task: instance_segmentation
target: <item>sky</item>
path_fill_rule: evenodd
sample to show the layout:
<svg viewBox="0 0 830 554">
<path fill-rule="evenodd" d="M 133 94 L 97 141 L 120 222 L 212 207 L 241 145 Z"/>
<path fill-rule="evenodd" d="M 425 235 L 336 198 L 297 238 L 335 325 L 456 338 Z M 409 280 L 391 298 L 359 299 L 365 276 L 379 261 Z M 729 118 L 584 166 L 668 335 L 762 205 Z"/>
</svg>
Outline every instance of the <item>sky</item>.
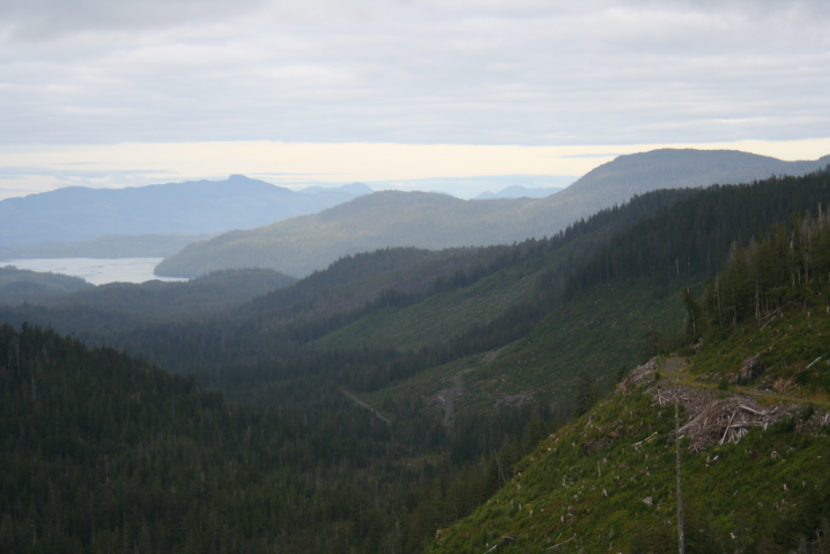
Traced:
<svg viewBox="0 0 830 554">
<path fill-rule="evenodd" d="M 244 174 L 294 188 L 312 184 L 381 183 L 386 188 L 414 188 L 425 181 L 465 197 L 477 191 L 459 186 L 468 176 L 543 175 L 575 178 L 618 155 L 663 147 L 735 148 L 786 159 L 814 159 L 830 152 L 830 3 L 825 0 L 654 0 L 561 2 L 552 0 L 301 0 L 285 1 L 232 0 L 0 0 L 0 199 L 72 185 L 115 187 Z"/>
</svg>

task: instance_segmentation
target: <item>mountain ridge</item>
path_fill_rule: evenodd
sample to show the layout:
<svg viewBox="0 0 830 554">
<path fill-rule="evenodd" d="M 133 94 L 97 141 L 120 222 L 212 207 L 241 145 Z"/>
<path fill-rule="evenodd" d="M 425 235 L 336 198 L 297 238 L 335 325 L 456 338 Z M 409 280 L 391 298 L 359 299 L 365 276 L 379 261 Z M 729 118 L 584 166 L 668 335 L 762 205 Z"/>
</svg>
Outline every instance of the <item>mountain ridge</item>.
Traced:
<svg viewBox="0 0 830 554">
<path fill-rule="evenodd" d="M 479 201 L 463 200 L 445 194 L 421 192 L 380 191 L 328 209 L 321 212 L 277 222 L 257 229 L 231 232 L 207 241 L 190 244 L 176 255 L 166 258 L 156 269 L 156 274 L 191 276 L 224 267 L 281 267 L 280 272 L 299 277 L 324 268 L 339 257 L 389 247 L 447 248 L 465 246 L 480 246 L 502 242 L 505 235 L 511 240 L 523 240 L 525 234 L 515 220 L 530 203 L 529 199 Z M 548 234 L 548 225 L 537 216 L 529 223 L 536 234 Z M 473 219 L 483 224 L 472 229 L 469 223 Z M 504 217 L 507 210 L 513 217 Z M 198 269 L 182 269 L 188 266 Z"/>
<path fill-rule="evenodd" d="M 641 394 L 632 402 L 590 413 L 564 431 L 559 444 L 543 443 L 558 418 L 584 411 L 582 372 L 600 390 L 662 343 L 683 333 L 684 289 L 704 289 L 709 257 L 724 262 L 731 242 L 747 246 L 752 236 L 830 201 L 828 173 L 770 180 L 761 183 L 694 190 L 665 190 L 642 195 L 628 205 L 608 209 L 546 241 L 530 240 L 518 245 L 439 252 L 389 249 L 347 257 L 297 284 L 180 324 L 168 319 L 137 325 L 110 309 L 112 299 L 123 302 L 123 314 L 135 314 L 151 289 L 189 289 L 196 285 L 109 286 L 70 295 L 59 309 L 30 307 L 0 311 L 9 321 L 53 324 L 64 318 L 63 331 L 94 339 L 90 322 L 106 333 L 100 340 L 187 374 L 237 399 L 277 410 L 277 421 L 306 423 L 286 434 L 281 457 L 259 458 L 250 441 L 277 436 L 261 426 L 239 423 L 240 440 L 224 437 L 244 459 L 263 462 L 236 470 L 258 483 L 264 471 L 279 470 L 287 478 L 252 495 L 234 495 L 247 514 L 276 514 L 257 500 L 283 499 L 296 475 L 317 474 L 285 506 L 299 524 L 279 544 L 302 544 L 307 551 L 415 551 L 504 485 L 509 484 L 489 506 L 505 518 L 489 517 L 465 529 L 443 531 L 438 546 L 452 552 L 539 551 L 571 538 L 559 517 L 580 528 L 576 542 L 605 551 L 611 541 L 622 551 L 670 544 L 672 472 L 671 413 Z M 827 240 L 812 232 L 816 257 L 803 290 L 780 297 L 804 315 L 803 297 L 820 303 L 796 322 L 775 316 L 765 330 L 780 337 L 774 349 L 745 340 L 739 353 L 712 348 L 708 359 L 730 361 L 720 374 L 699 359 L 695 375 L 711 391 L 740 386 L 742 361 L 759 351 L 767 369 L 784 359 L 785 367 L 768 369 L 755 384 L 826 386 L 827 332 L 825 265 L 819 265 L 819 245 Z M 797 473 L 805 454 L 777 446 L 790 432 L 775 425 L 773 432 L 712 455 L 744 462 L 774 463 Z M 734 285 L 743 293 L 736 300 L 753 326 L 756 290 L 722 273 L 720 301 L 696 304 L 716 322 L 721 308 L 730 314 Z M 799 523 L 814 494 L 829 490 L 826 476 L 807 497 L 788 479 L 798 511 L 748 512 L 773 514 L 769 528 L 796 534 L 817 530 Z M 728 531 L 742 531 L 699 516 L 708 513 L 729 514 L 690 500 L 690 536 L 729 540 Z M 47 452 L 74 456 L 89 451 L 50 437 Z M 689 498 L 729 498 L 743 506 L 755 505 L 706 485 Z M 598 276 L 566 298 L 569 280 L 585 278 L 579 268 L 587 264 Z M 245 538 L 269 539 L 260 534 L 283 526 L 285 519 L 246 530 Z M 50 391 L 37 381 L 40 413 L 55 408 Z M 291 466 L 298 440 L 313 437 L 306 457 Z M 35 397 L 28 374 L 15 388 L 26 402 Z M 765 507 L 781 500 L 781 482 L 762 497 Z M 782 275 L 789 284 L 791 267 L 807 270 L 800 250 Z M 583 519 L 611 506 L 612 521 Z M 16 528 L 22 541 L 32 540 L 30 520 Z M 546 463 L 540 469 L 519 461 L 526 452 Z M 19 444 L 17 420 L 5 426 L 12 444 Z M 65 473 L 60 458 L 42 481 Z M 777 296 L 760 289 L 760 297 L 773 310 Z M 827 475 L 823 465 L 809 464 L 810 475 Z M 133 407 L 150 401 L 144 394 L 128 399 Z M 172 530 L 165 519 L 150 538 Z M 213 499 L 186 505 L 216 509 Z M 30 475 L 29 462 L 17 465 L 25 481 Z M 199 468 L 185 472 L 199 488 Z M 673 375 L 662 372 L 658 384 L 672 384 Z M 160 486 L 158 498 L 175 494 L 171 487 Z M 0 346 L 11 352 L 15 339 L 7 337 Z M 414 196 L 428 202 L 447 203 L 444 198 Z M 230 524 L 238 521 L 228 510 L 219 510 Z M 148 490 L 149 478 L 136 483 L 135 490 Z M 612 247 L 619 241 L 633 245 L 629 250 Z M 702 244 L 711 254 L 692 256 Z M 705 455 L 683 459 L 702 465 Z M 786 459 L 784 466 L 770 454 L 774 450 Z M 201 437 L 224 436 L 206 428 Z M 180 418 L 179 404 L 165 402 Z M 599 481 L 581 481 L 600 472 Z M 616 444 L 603 441 L 616 432 Z M 343 511 L 328 510 L 333 500 Z M 688 233 L 689 226 L 710 232 Z M 367 440 L 347 447 L 358 436 Z M 553 497 L 562 505 L 543 504 Z M 51 521 L 34 515 L 31 522 Z M 517 544 L 500 544 L 508 536 Z"/>
<path fill-rule="evenodd" d="M 202 180 L 115 189 L 99 189 L 76 186 L 0 201 L 0 246 L 91 240 L 103 235 L 130 235 L 213 234 L 239 228 L 255 227 L 283 219 L 321 210 L 366 192 L 365 188 L 349 185 L 339 188 L 295 192 L 263 181 L 235 174 L 223 180 Z"/>
<path fill-rule="evenodd" d="M 551 204 L 568 204 L 577 213 L 593 211 L 599 197 L 609 205 L 625 202 L 634 195 L 661 188 L 696 188 L 719 184 L 749 183 L 781 175 L 799 176 L 823 169 L 830 164 L 830 154 L 813 161 L 800 161 L 792 162 L 736 150 L 713 150 L 664 148 L 646 152 L 623 155 L 595 168 L 555 195 L 546 199 Z"/>
<path fill-rule="evenodd" d="M 479 200 L 503 198 L 520 198 L 524 197 L 531 198 L 542 198 L 564 190 L 564 187 L 549 187 L 545 188 L 533 187 L 528 187 L 520 185 L 514 185 L 502 189 L 496 192 L 489 191 L 478 194 L 474 199 Z"/>
<path fill-rule="evenodd" d="M 666 149 L 620 157 L 590 172 L 566 189 L 540 199 L 462 200 L 438 193 L 383 191 L 365 196 L 313 215 L 285 220 L 266 226 L 190 244 L 180 252 L 166 258 L 156 269 L 158 276 L 193 277 L 213 270 L 243 267 L 265 267 L 299 277 L 324 268 L 341 256 L 387 247 L 410 246 L 433 249 L 504 244 L 552 235 L 578 220 L 652 190 L 744 182 L 769 177 L 771 173 L 802 174 L 821 169 L 830 162 L 830 155 L 813 162 L 786 162 L 743 152 Z M 657 176 L 646 179 L 655 163 Z"/>
</svg>

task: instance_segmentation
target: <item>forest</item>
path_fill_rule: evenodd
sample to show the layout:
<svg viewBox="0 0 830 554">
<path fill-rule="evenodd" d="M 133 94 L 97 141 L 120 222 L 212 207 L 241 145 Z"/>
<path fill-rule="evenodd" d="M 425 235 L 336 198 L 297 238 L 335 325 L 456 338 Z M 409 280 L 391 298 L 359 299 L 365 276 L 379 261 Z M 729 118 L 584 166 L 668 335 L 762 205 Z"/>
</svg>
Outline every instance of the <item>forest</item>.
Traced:
<svg viewBox="0 0 830 554">
<path fill-rule="evenodd" d="M 587 379 L 580 379 L 574 418 L 537 443 L 533 451 L 516 464 L 514 477 L 466 517 L 439 531 L 427 546 L 427 552 L 540 552 L 567 547 L 567 551 L 679 552 L 775 552 L 824 553 L 830 551 L 830 482 L 825 464 L 830 451 L 830 268 L 830 222 L 821 203 L 812 212 L 797 213 L 740 246 L 733 242 L 723 268 L 708 279 L 700 295 L 687 288 L 683 292 L 686 315 L 683 335 L 668 349 L 628 373 L 611 394 L 597 400 Z"/>
<path fill-rule="evenodd" d="M 83 551 L 418 552 L 444 527 L 472 512 L 513 477 L 520 462 L 546 436 L 586 412 L 638 363 L 656 354 L 764 317 L 790 306 L 827 306 L 830 291 L 829 174 L 820 172 L 802 177 L 777 177 L 751 184 L 651 192 L 576 223 L 556 235 L 509 245 L 431 251 L 397 247 L 349 256 L 299 281 L 266 272 L 236 272 L 169 286 L 149 284 L 87 289 L 25 304 L 0 306 L 0 370 L 2 465 L 0 551 L 31 552 Z M 815 376 L 815 385 L 826 387 L 826 373 Z"/>
</svg>

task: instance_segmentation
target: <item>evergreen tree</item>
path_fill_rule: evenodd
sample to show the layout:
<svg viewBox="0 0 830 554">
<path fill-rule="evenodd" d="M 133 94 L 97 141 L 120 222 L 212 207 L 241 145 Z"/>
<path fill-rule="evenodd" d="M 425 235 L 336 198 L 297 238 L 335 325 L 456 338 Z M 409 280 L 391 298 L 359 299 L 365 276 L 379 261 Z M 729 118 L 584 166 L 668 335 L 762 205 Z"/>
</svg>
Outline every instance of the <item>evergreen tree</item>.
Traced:
<svg viewBox="0 0 830 554">
<path fill-rule="evenodd" d="M 574 416 L 578 417 L 586 413 L 596 402 L 598 398 L 598 393 L 595 381 L 587 372 L 583 370 L 578 377 L 574 408 Z"/>
</svg>

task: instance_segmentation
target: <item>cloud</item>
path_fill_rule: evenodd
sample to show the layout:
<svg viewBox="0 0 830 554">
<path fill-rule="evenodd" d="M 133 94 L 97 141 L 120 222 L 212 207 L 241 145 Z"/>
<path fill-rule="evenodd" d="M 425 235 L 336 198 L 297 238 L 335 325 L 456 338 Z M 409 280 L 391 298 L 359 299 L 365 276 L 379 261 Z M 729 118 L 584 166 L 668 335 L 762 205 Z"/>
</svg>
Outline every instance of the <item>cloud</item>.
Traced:
<svg viewBox="0 0 830 554">
<path fill-rule="evenodd" d="M 0 144 L 271 140 L 291 142 L 372 142 L 494 144 L 603 144 L 826 137 L 830 82 L 830 37 L 826 31 L 830 18 L 826 2 L 581 1 L 564 7 L 548 1 L 410 1 L 310 0 L 303 2 L 152 0 L 145 2 L 0 0 L 0 101 L 5 108 Z"/>
<path fill-rule="evenodd" d="M 30 0 L 23 2 L 12 0 L 1 0 L 0 11 L 5 15 L 3 27 L 10 29 L 16 39 L 33 42 L 53 40 L 56 36 L 75 35 L 93 32 L 128 31 L 178 27 L 184 22 L 188 24 L 202 24 L 213 21 L 220 21 L 259 7 L 263 2 L 214 0 L 144 0 L 140 2 L 124 2 L 101 0 Z"/>
</svg>

